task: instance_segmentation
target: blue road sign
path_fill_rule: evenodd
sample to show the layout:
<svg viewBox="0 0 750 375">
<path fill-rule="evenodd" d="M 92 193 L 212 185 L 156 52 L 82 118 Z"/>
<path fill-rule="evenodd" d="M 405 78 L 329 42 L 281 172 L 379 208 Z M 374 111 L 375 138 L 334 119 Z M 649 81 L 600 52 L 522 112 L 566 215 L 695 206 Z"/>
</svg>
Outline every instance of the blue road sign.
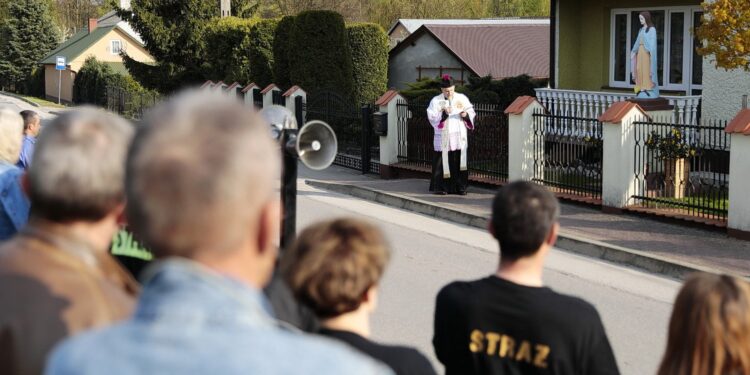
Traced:
<svg viewBox="0 0 750 375">
<path fill-rule="evenodd" d="M 64 56 L 57 56 L 56 59 L 56 70 L 66 70 L 66 60 Z"/>
</svg>

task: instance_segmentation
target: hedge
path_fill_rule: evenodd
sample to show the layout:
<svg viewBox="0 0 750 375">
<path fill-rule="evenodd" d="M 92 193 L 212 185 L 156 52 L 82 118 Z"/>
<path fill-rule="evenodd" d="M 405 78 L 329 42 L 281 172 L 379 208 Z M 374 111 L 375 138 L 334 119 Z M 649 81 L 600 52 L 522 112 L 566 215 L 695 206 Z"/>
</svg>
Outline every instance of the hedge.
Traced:
<svg viewBox="0 0 750 375">
<path fill-rule="evenodd" d="M 346 98 L 351 97 L 353 90 L 352 61 L 343 17 L 338 13 L 330 11 L 306 11 L 298 14 L 295 18 L 290 40 L 290 58 L 294 63 L 290 65 L 290 80 L 312 94 L 324 90 L 331 90 Z"/>
<path fill-rule="evenodd" d="M 206 60 L 210 68 L 206 75 L 208 79 L 218 81 L 247 83 L 252 81 L 250 60 L 252 43 L 251 36 L 251 30 L 258 21 L 257 19 L 244 19 L 232 17 L 214 19 L 207 25 L 205 35 L 207 50 Z"/>
<path fill-rule="evenodd" d="M 273 59 L 274 57 L 273 71 L 274 83 L 282 89 L 287 89 L 293 85 L 290 76 L 290 54 L 289 50 L 291 33 L 294 25 L 294 16 L 285 16 L 279 21 L 275 32 L 273 44 Z"/>
<path fill-rule="evenodd" d="M 535 96 L 535 88 L 543 87 L 547 85 L 547 79 L 534 79 L 526 75 L 521 75 L 500 80 L 493 80 L 490 76 L 480 77 L 473 76 L 468 78 L 468 84 L 464 86 L 457 86 L 456 91 L 467 95 L 472 102 L 477 103 L 487 103 L 498 104 L 501 109 L 505 109 L 519 96 L 527 95 L 531 96 Z M 424 78 L 408 85 L 410 87 L 399 92 L 408 101 L 426 102 L 436 95 L 440 94 L 440 80 L 437 78 Z"/>
<path fill-rule="evenodd" d="M 347 25 L 348 40 L 351 53 L 353 74 L 353 93 L 357 103 L 373 102 L 387 90 L 388 56 L 389 47 L 387 35 L 380 25 L 372 23 L 354 23 Z"/>
<path fill-rule="evenodd" d="M 279 21 L 275 19 L 264 19 L 256 23 L 251 27 L 250 34 L 250 46 L 249 50 L 250 64 L 250 81 L 245 82 L 254 82 L 262 88 L 273 82 L 273 75 L 274 55 L 273 50 L 274 42 L 274 38 Z M 232 79 L 227 82 L 232 82 Z M 235 80 L 241 82 L 240 80 Z"/>
</svg>

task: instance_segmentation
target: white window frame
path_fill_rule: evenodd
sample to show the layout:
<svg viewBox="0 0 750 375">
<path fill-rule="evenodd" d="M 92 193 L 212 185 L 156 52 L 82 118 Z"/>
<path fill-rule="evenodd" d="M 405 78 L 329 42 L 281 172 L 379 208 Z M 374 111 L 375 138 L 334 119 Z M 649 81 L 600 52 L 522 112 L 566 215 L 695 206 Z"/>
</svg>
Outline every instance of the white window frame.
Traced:
<svg viewBox="0 0 750 375">
<path fill-rule="evenodd" d="M 117 39 L 113 39 L 115 40 L 110 40 L 110 54 L 114 55 L 118 55 L 123 49 L 123 47 L 124 43 L 121 40 Z M 116 53 L 115 50 L 115 44 L 117 44 L 119 45 L 119 49 Z"/>
<path fill-rule="evenodd" d="M 702 90 L 702 85 L 692 83 L 693 38 L 690 31 L 694 28 L 694 13 L 703 11 L 700 6 L 675 6 L 671 7 L 656 7 L 622 8 L 612 9 L 610 17 L 610 31 L 609 40 L 610 50 L 608 63 L 609 67 L 609 87 L 633 89 L 634 85 L 630 83 L 631 69 L 629 58 L 633 43 L 632 36 L 632 23 L 631 16 L 632 12 L 639 11 L 646 9 L 660 11 L 664 11 L 665 15 L 664 32 L 664 57 L 661 61 L 663 72 L 660 82 L 660 89 L 672 91 L 685 91 L 688 95 L 693 90 Z M 672 13 L 683 13 L 685 17 L 683 31 L 683 83 L 679 84 L 669 83 L 669 66 L 671 57 L 669 51 L 671 47 L 671 17 Z M 626 42 L 626 81 L 615 81 L 615 32 L 617 15 L 627 15 Z"/>
</svg>

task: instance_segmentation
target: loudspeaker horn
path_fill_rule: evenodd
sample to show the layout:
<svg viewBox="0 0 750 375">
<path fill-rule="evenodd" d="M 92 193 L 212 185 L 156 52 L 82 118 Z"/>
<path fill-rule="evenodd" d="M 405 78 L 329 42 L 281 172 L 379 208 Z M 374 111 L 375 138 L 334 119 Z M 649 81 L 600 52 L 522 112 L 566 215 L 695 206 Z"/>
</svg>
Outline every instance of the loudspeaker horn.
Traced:
<svg viewBox="0 0 750 375">
<path fill-rule="evenodd" d="M 326 168 L 331 165 L 334 160 L 337 153 L 337 139 L 334 131 L 327 123 L 317 120 L 313 120 L 306 123 L 299 132 L 296 138 L 295 150 L 301 162 L 309 168 L 315 170 L 321 170 Z"/>
</svg>

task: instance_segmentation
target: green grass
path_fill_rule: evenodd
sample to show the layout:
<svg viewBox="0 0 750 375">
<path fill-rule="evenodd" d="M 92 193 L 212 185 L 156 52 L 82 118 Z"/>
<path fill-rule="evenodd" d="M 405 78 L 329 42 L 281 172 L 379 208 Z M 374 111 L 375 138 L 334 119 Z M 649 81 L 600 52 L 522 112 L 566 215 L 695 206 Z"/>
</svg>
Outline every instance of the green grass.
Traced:
<svg viewBox="0 0 750 375">
<path fill-rule="evenodd" d="M 729 206 L 729 202 L 728 198 L 710 197 L 693 196 L 693 197 L 676 198 L 664 197 L 654 198 L 660 201 L 649 201 L 656 207 L 675 208 L 695 210 L 700 213 L 716 215 L 726 215 Z M 680 205 L 679 204 L 689 204 L 697 207 L 687 207 Z M 677 204 L 670 204 L 670 202 L 679 203 Z"/>
<path fill-rule="evenodd" d="M 60 105 L 54 102 L 53 102 L 33 96 L 19 95 L 20 96 L 26 99 L 43 107 L 58 108 L 65 108 L 65 106 L 64 105 Z"/>
<path fill-rule="evenodd" d="M 120 230 L 114 237 L 112 242 L 111 253 L 114 255 L 118 255 L 147 260 L 153 259 L 153 254 L 141 246 L 133 237 L 132 233 L 125 230 Z"/>
</svg>

